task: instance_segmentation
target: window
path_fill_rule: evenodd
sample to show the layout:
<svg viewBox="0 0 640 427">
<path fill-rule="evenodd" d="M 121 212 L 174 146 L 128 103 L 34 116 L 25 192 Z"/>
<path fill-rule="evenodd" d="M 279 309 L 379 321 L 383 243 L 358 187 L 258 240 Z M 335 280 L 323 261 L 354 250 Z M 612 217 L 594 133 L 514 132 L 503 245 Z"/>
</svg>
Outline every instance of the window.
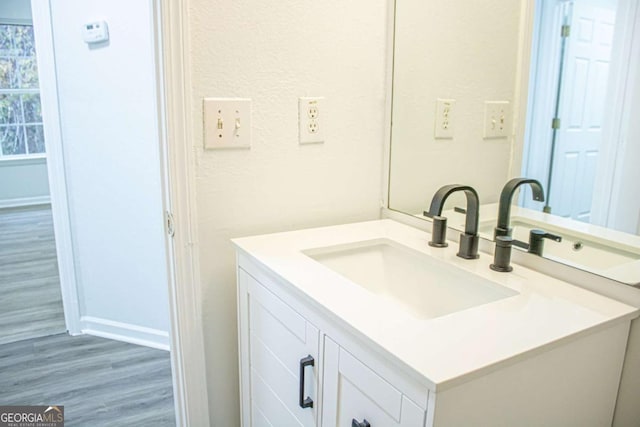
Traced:
<svg viewBox="0 0 640 427">
<path fill-rule="evenodd" d="M 33 29 L 32 25 L 0 24 L 0 158 L 8 158 L 12 156 L 25 156 L 44 153 L 45 149 L 40 97 Z"/>
</svg>

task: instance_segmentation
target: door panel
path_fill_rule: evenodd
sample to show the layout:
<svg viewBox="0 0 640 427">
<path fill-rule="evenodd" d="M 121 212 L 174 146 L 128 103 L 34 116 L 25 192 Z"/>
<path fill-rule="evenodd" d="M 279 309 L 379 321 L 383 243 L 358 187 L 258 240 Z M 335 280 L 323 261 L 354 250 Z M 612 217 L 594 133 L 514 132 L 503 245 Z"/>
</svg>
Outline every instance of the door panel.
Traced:
<svg viewBox="0 0 640 427">
<path fill-rule="evenodd" d="M 581 0 L 573 2 L 571 18 L 571 34 L 567 41 L 567 48 L 560 100 L 559 115 L 562 123 L 557 135 L 555 159 L 549 199 L 553 214 L 589 222 L 594 181 L 602 136 L 602 126 L 609 73 L 616 5 L 614 0 Z"/>
<path fill-rule="evenodd" d="M 362 424 L 365 420 L 373 427 L 382 426 L 386 427 L 397 426 L 416 427 L 423 426 L 425 421 L 425 411 L 410 400 L 391 384 L 325 335 L 323 410 L 322 426 L 327 427 L 351 427 L 354 419 Z"/>
</svg>

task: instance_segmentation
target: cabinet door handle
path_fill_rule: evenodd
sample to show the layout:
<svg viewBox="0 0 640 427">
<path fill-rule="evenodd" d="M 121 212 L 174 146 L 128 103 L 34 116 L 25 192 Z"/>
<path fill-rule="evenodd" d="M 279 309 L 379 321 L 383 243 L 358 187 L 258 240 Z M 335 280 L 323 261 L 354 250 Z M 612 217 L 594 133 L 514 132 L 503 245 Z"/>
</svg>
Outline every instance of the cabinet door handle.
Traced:
<svg viewBox="0 0 640 427">
<path fill-rule="evenodd" d="M 313 400 L 309 397 L 304 397 L 305 371 L 305 366 L 314 366 L 314 359 L 310 354 L 300 360 L 299 391 L 299 406 L 302 408 L 313 408 Z"/>
<path fill-rule="evenodd" d="M 362 422 L 357 421 L 354 417 L 354 419 L 352 419 L 352 427 L 371 427 L 370 423 L 365 419 L 364 418 Z"/>
</svg>

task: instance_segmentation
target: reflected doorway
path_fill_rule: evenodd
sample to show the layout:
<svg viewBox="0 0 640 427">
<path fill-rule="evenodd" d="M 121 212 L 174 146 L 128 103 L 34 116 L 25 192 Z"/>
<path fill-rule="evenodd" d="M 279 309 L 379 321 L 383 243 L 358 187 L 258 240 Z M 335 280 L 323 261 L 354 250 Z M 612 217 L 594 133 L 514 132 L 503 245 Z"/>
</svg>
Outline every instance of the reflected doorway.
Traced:
<svg viewBox="0 0 640 427">
<path fill-rule="evenodd" d="M 545 211 L 561 216 L 588 223 L 592 220 L 591 216 L 594 193 L 594 185 L 600 161 L 600 151 L 605 141 L 603 132 L 607 119 L 606 110 L 615 28 L 617 0 L 586 0 L 564 1 L 539 1 L 536 12 L 531 73 L 531 83 L 527 137 L 528 150 L 524 160 L 525 176 L 534 176 L 542 182 L 546 191 Z M 528 207 L 532 202 L 525 198 L 524 205 Z"/>
</svg>

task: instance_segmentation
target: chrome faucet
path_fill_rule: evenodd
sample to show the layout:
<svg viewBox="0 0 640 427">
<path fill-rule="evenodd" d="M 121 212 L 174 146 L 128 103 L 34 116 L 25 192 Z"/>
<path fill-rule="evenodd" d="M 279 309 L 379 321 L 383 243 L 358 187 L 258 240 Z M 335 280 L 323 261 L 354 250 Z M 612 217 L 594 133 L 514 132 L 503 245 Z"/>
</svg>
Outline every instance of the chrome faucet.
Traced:
<svg viewBox="0 0 640 427">
<path fill-rule="evenodd" d="M 425 215 L 433 219 L 432 239 L 428 244 L 435 247 L 442 247 L 447 246 L 446 239 L 446 218 L 441 216 L 445 201 L 453 192 L 462 191 L 465 193 L 467 202 L 465 224 L 465 231 L 460 236 L 458 256 L 465 259 L 475 259 L 479 257 L 478 252 L 478 247 L 479 199 L 476 190 L 469 186 L 453 184 L 441 187 L 433 196 L 429 210 Z"/>
<path fill-rule="evenodd" d="M 497 224 L 494 233 L 494 239 L 499 236 L 511 236 L 511 230 L 509 226 L 510 222 L 510 213 L 513 196 L 517 188 L 523 184 L 530 184 L 533 194 L 533 199 L 537 201 L 544 201 L 544 193 L 543 188 L 538 180 L 526 178 L 513 178 L 506 183 L 501 193 L 499 203 Z"/>
</svg>

